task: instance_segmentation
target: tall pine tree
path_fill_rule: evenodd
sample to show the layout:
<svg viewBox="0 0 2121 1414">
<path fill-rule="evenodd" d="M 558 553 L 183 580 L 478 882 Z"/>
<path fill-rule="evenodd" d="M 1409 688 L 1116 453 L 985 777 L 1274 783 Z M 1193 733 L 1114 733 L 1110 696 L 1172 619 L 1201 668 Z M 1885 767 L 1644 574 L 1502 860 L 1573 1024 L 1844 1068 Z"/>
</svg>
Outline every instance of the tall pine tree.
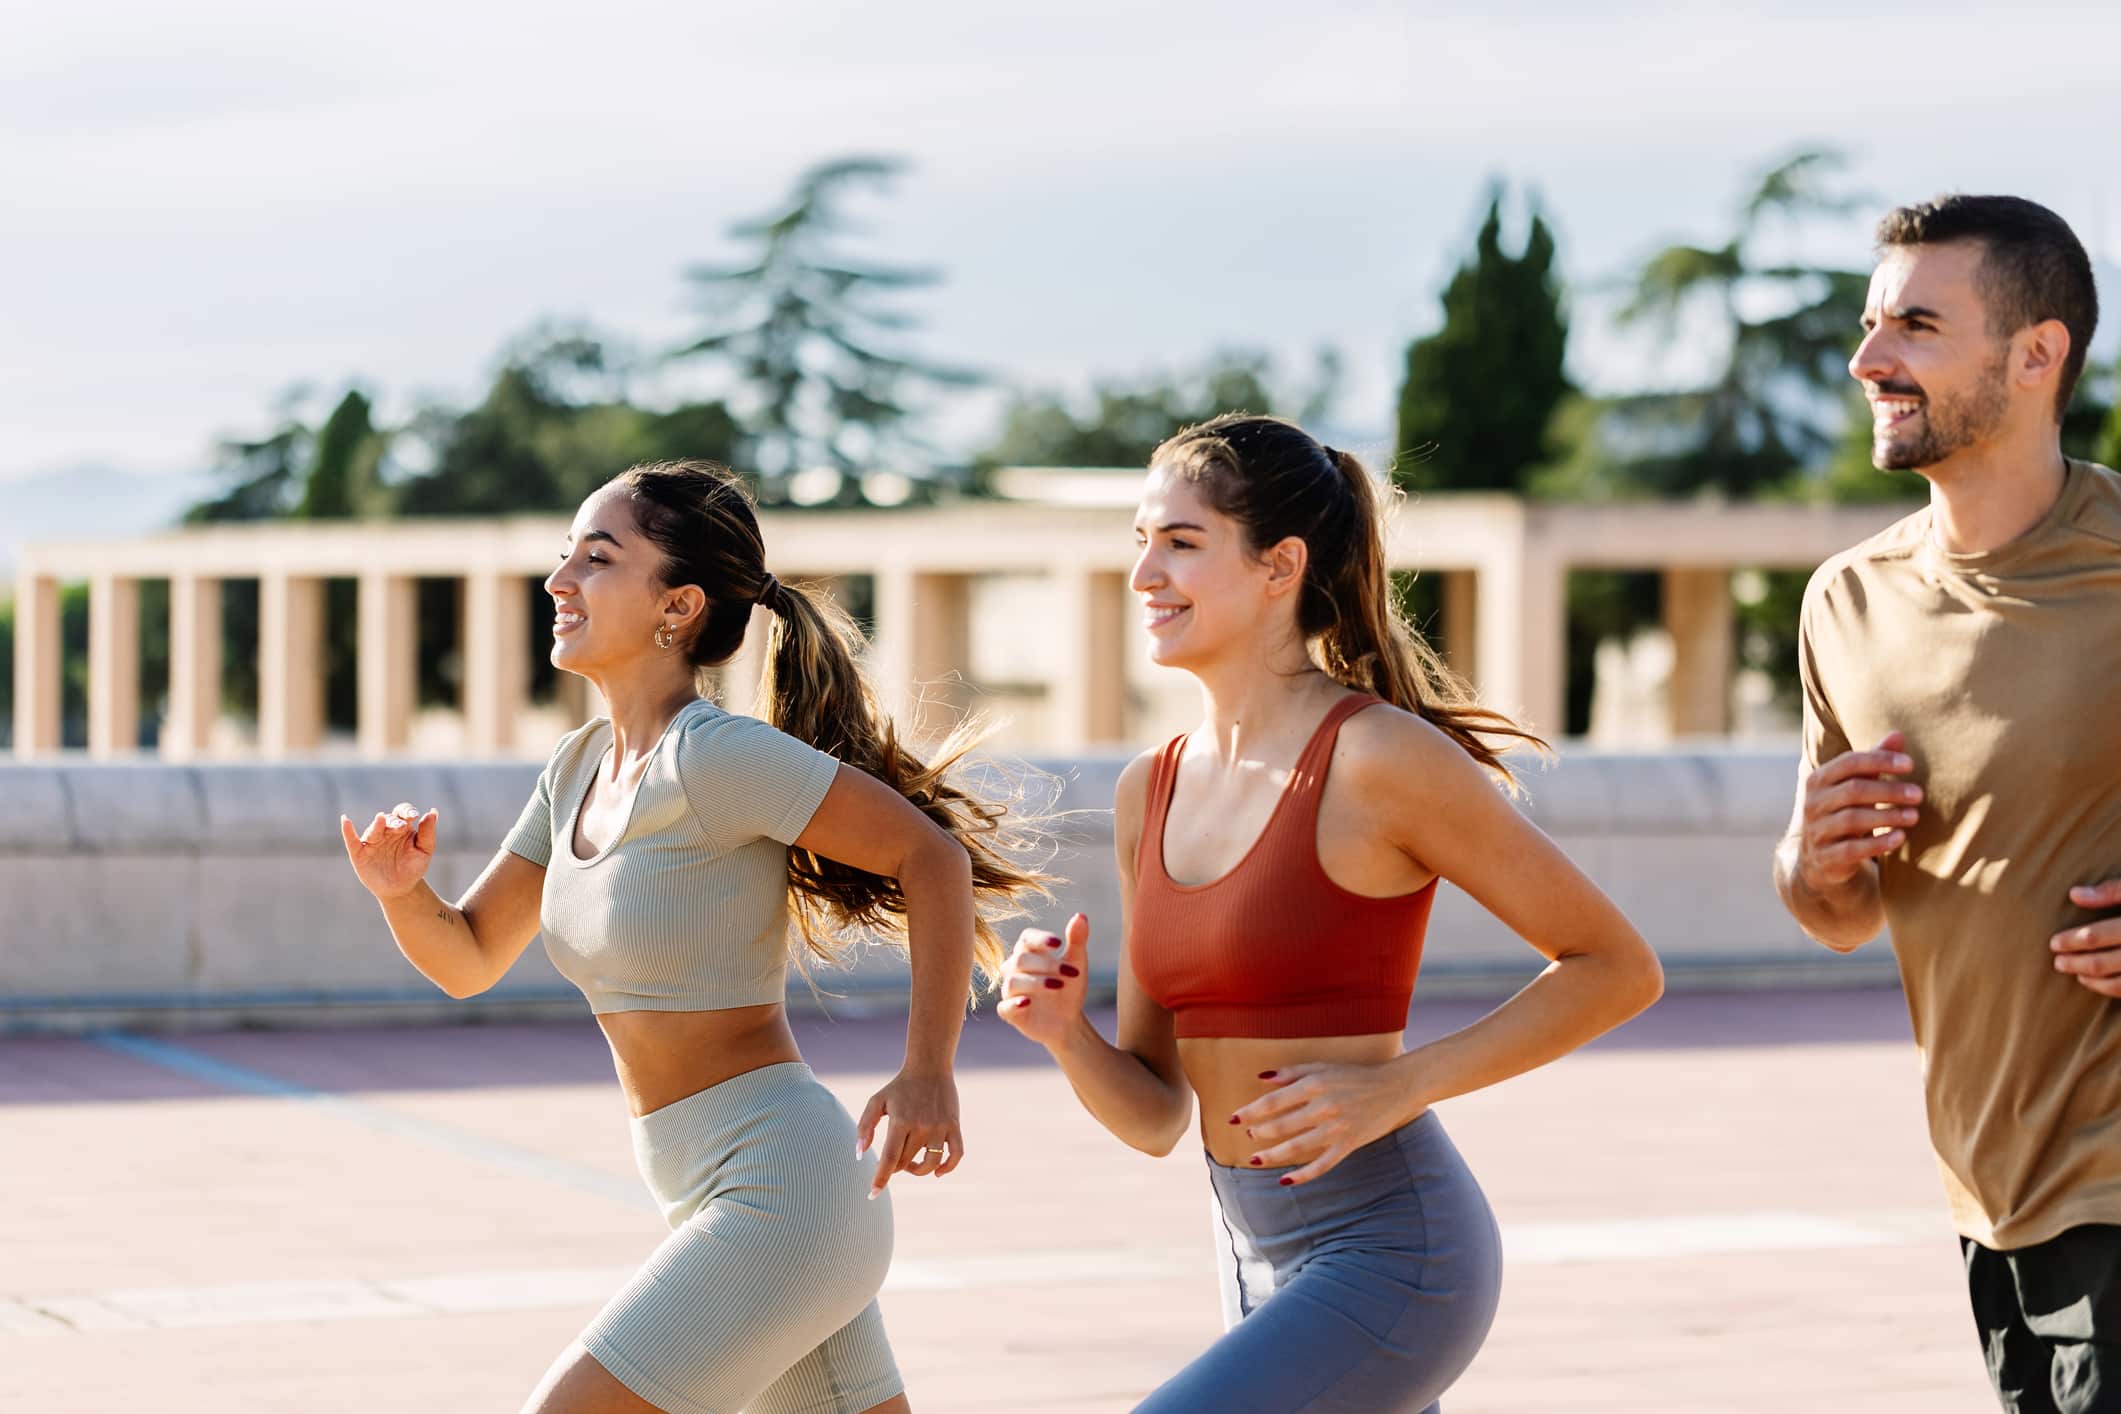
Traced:
<svg viewBox="0 0 2121 1414">
<path fill-rule="evenodd" d="M 740 390 L 734 401 L 754 451 L 763 494 L 776 500 L 794 473 L 821 466 L 847 473 L 876 468 L 919 446 L 909 434 L 914 412 L 905 394 L 910 385 L 962 386 L 979 381 L 974 375 L 887 350 L 881 342 L 913 326 L 910 317 L 881 303 L 882 297 L 936 283 L 934 271 L 853 262 L 830 247 L 847 224 L 841 207 L 851 187 L 886 184 L 904 165 L 891 158 L 853 157 L 823 163 L 803 173 L 780 210 L 731 228 L 732 237 L 755 246 L 755 254 L 742 266 L 695 266 L 686 272 L 712 325 L 710 332 L 672 353 L 674 359 L 708 358 L 720 364 Z"/>
<path fill-rule="evenodd" d="M 1408 345 L 1393 470 L 1400 484 L 1418 490 L 1523 490 L 1529 472 L 1549 458 L 1548 428 L 1555 409 L 1570 389 L 1562 366 L 1568 328 L 1554 266 L 1556 251 L 1552 233 L 1534 206 L 1522 251 L 1514 256 L 1503 250 L 1501 236 L 1503 190 L 1499 182 L 1493 189 L 1472 259 L 1458 270 L 1443 293 L 1443 328 Z"/>
<path fill-rule="evenodd" d="M 314 440 L 313 454 L 300 501 L 292 512 L 296 519 L 339 519 L 384 512 L 387 508 L 377 473 L 383 450 L 383 440 L 373 423 L 371 401 L 357 389 L 349 389 L 318 431 Z"/>
</svg>

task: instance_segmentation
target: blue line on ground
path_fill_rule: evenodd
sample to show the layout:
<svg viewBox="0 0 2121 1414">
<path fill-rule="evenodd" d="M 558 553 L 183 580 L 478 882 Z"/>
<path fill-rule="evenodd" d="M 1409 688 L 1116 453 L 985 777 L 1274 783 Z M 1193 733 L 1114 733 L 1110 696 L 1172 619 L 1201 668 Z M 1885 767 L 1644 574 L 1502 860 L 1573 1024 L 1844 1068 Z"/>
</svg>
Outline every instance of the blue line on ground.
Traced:
<svg viewBox="0 0 2121 1414">
<path fill-rule="evenodd" d="M 621 1203 L 631 1208 L 656 1210 L 655 1204 L 639 1183 L 499 1141 L 463 1129 L 394 1111 L 387 1107 L 326 1092 L 219 1059 L 175 1043 L 119 1031 L 94 1033 L 88 1039 L 106 1050 L 236 1093 L 290 1100 L 316 1107 L 365 1128 L 422 1143 L 511 1172 Z"/>
</svg>

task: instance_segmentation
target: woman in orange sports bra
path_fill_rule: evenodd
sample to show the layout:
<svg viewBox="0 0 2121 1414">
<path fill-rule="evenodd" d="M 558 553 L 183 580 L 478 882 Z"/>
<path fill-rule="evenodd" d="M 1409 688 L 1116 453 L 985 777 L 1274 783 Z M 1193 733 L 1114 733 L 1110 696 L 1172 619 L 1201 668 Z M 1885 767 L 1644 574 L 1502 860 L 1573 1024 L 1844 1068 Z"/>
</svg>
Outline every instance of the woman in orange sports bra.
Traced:
<svg viewBox="0 0 2121 1414">
<path fill-rule="evenodd" d="M 1072 918 L 1065 937 L 1025 931 L 1005 967 L 1000 1016 L 1054 1055 L 1087 1109 L 1125 1143 L 1160 1157 L 1179 1144 L 1197 1095 L 1215 1205 L 1226 1334 L 1137 1408 L 1139 1412 L 1432 1411 L 1484 1340 L 1500 1289 L 1500 1237 L 1483 1195 L 1430 1107 L 1558 1058 L 1651 1005 L 1663 986 L 1656 956 L 1616 908 L 1504 795 L 1512 776 L 1497 747 L 1538 739 L 1474 699 L 1392 609 L 1379 497 L 1362 465 L 1281 419 L 1231 414 L 1179 433 L 1154 454 L 1135 524 L 1141 551 L 1133 574 L 1155 660 L 1199 679 L 1205 713 L 1198 729 L 1134 760 L 1117 784 L 1115 835 L 1127 928 L 1116 1043 L 1107 1042 L 1083 1016 L 1088 920 Z M 1454 882 L 1551 960 L 1549 968 L 1503 1005 L 1463 1030 L 1408 1051 L 1402 1035 L 1437 880 Z"/>
</svg>

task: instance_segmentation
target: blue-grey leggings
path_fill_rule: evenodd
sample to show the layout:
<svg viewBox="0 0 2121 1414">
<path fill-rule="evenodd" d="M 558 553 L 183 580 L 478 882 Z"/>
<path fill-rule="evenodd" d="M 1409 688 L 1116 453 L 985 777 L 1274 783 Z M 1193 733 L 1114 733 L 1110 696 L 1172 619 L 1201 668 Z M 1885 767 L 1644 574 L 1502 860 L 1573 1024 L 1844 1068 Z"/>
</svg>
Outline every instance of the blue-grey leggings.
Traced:
<svg viewBox="0 0 2121 1414">
<path fill-rule="evenodd" d="M 1499 1298 L 1502 1262 L 1499 1231 L 1483 1193 L 1433 1112 L 1358 1150 L 1317 1180 L 1284 1188 L 1278 1179 L 1289 1170 L 1210 1166 L 1227 1332 L 1204 1353 L 1137 1407 L 1137 1414 L 1198 1414 L 1241 1409 L 1253 1414 L 1329 1411 L 1339 1414 L 1436 1414 L 1442 1394 L 1470 1364 L 1488 1332 Z"/>
</svg>

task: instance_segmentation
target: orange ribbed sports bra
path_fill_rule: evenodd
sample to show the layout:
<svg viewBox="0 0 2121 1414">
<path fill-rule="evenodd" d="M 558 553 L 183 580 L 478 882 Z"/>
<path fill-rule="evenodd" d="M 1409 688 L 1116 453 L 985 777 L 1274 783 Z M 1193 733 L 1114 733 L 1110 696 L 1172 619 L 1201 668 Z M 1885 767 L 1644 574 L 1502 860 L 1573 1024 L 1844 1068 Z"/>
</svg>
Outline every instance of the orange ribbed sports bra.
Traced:
<svg viewBox="0 0 2121 1414">
<path fill-rule="evenodd" d="M 1436 884 L 1388 899 L 1354 894 L 1333 883 L 1319 862 L 1316 839 L 1319 804 L 1338 731 L 1344 720 L 1381 699 L 1359 694 L 1334 705 L 1309 740 L 1261 834 L 1233 869 L 1209 883 L 1189 887 L 1173 882 L 1164 869 L 1162 837 L 1186 736 L 1175 738 L 1156 757 L 1136 860 L 1137 886 L 1127 939 L 1132 970 L 1148 995 L 1173 1013 L 1178 1037 L 1299 1037 L 1393 1033 L 1405 1027 Z"/>
</svg>

